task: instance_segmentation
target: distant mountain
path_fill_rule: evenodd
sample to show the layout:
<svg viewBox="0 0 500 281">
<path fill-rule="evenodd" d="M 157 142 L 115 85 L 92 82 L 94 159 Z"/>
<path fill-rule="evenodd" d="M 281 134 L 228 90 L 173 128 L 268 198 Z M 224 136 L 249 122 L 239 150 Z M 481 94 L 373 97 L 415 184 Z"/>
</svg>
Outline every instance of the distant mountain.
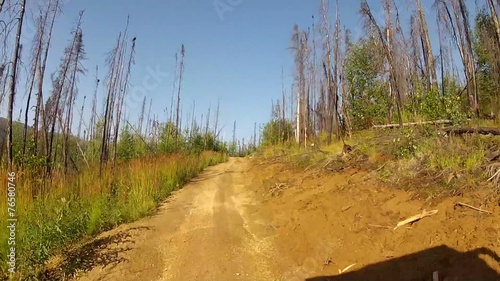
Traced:
<svg viewBox="0 0 500 281">
<path fill-rule="evenodd" d="M 7 134 L 8 120 L 8 119 L 1 117 L 0 118 L 0 147 L 2 143 L 6 141 Z M 13 127 L 18 130 L 22 130 L 24 126 L 24 123 L 13 121 Z M 28 126 L 28 130 L 30 130 L 32 128 Z"/>
<path fill-rule="evenodd" d="M 3 143 L 5 138 L 7 134 L 8 119 L 0 117 L 0 144 L 2 144 Z"/>
</svg>

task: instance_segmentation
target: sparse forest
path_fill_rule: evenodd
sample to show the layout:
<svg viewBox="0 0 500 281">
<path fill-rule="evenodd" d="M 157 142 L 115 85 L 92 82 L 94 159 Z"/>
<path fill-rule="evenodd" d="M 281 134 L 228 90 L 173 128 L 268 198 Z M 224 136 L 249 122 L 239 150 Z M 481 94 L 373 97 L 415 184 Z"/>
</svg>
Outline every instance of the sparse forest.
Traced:
<svg viewBox="0 0 500 281">
<path fill-rule="evenodd" d="M 345 221 L 339 229 L 348 224 L 357 226 L 359 212 L 371 213 L 372 195 L 349 193 L 343 189 L 354 182 L 371 191 L 363 179 L 350 180 L 352 175 L 369 171 L 375 183 L 411 186 L 418 178 L 424 187 L 440 185 L 438 196 L 431 188 L 416 192 L 428 192 L 430 200 L 445 194 L 457 195 L 470 186 L 495 186 L 485 205 L 492 206 L 500 191 L 500 149 L 498 143 L 500 116 L 500 0 L 432 0 L 432 10 L 426 9 L 425 1 L 360 0 L 358 13 L 363 29 L 352 30 L 344 24 L 339 1 L 322 0 L 309 26 L 291 25 L 288 51 L 293 62 L 293 70 L 282 69 L 280 97 L 272 102 L 270 121 L 264 124 L 253 123 L 253 136 L 245 140 L 236 138 L 237 122 L 231 119 L 232 128 L 225 128 L 220 119 L 223 109 L 219 99 L 214 107 L 185 98 L 185 75 L 189 72 L 190 46 L 179 42 L 173 65 L 164 66 L 173 70 L 172 85 L 158 101 L 144 94 L 139 100 L 131 94 L 137 53 L 141 46 L 141 34 L 130 33 L 133 17 L 124 17 L 123 28 L 116 36 L 114 45 L 102 50 L 105 68 L 87 64 L 85 10 L 74 15 L 74 25 L 67 28 L 67 40 L 62 53 L 54 52 L 53 34 L 67 0 L 30 1 L 24 0 L 0 0 L 0 109 L 0 149 L 0 222 L 16 219 L 15 274 L 9 274 L 9 231 L 0 231 L 0 280 L 54 280 L 53 273 L 61 280 L 75 276 L 80 260 L 55 273 L 48 268 L 54 258 L 68 255 L 74 245 L 92 240 L 104 232 L 155 213 L 166 198 L 210 166 L 230 161 L 207 179 L 207 194 L 189 194 L 194 201 L 176 211 L 193 220 L 175 227 L 176 231 L 211 231 L 203 243 L 214 241 L 225 243 L 243 240 L 258 250 L 274 248 L 267 244 L 268 233 L 279 233 L 288 244 L 288 234 L 301 230 L 300 223 L 287 230 L 296 220 L 308 225 L 307 211 L 315 212 L 322 208 L 304 205 L 290 222 L 289 213 L 270 203 L 287 189 L 312 183 L 327 171 L 337 172 L 344 186 L 318 184 L 316 200 L 331 205 L 322 192 L 323 188 L 344 194 L 344 199 L 335 198 L 340 205 L 356 196 L 369 203 L 336 207 L 342 217 L 351 208 L 360 210 L 354 221 Z M 265 189 L 262 204 L 269 213 L 288 213 L 275 217 L 283 224 L 268 229 L 264 221 L 251 225 L 245 203 L 255 208 L 248 213 L 260 215 L 261 210 L 250 203 Z M 179 244 L 168 254 L 182 254 L 187 240 L 172 236 L 170 242 Z M 80 78 L 93 76 L 93 91 L 83 90 Z M 280 201 L 294 208 L 303 202 L 287 194 L 289 199 Z M 5 188 L 15 182 L 15 211 L 11 211 L 11 191 Z M 207 209 L 218 221 L 204 227 Z M 227 258 L 226 248 L 214 244 L 212 250 Z M 161 103 L 165 114 L 156 114 L 152 109 L 154 103 Z M 283 166 L 290 164 L 303 172 L 296 175 Z M 34 34 L 26 34 L 26 23 L 34 24 Z M 232 239 L 242 223 L 242 238 Z M 57 69 L 49 69 L 48 61 L 58 61 Z M 291 72 L 292 84 L 285 84 L 286 72 Z M 357 170 L 348 177 L 341 172 L 352 168 Z M 223 136 L 223 130 L 233 131 L 230 140 Z M 276 174 L 283 175 L 284 182 L 274 182 Z M 320 214 L 312 219 L 320 222 L 328 215 Z M 337 263 L 328 258 L 321 268 Z M 224 6 L 228 13 L 240 4 Z M 392 229 L 384 225 L 366 225 L 380 229 Z M 255 155 L 263 163 L 248 162 Z M 262 164 L 272 168 L 253 171 Z M 262 257 L 251 251 L 250 260 Z M 187 249 L 196 255 L 200 249 L 193 247 Z M 203 108 L 206 112 L 198 117 L 197 108 Z M 380 4 L 380 11 L 373 10 L 375 1 Z M 198 242 L 201 238 L 195 234 L 189 238 Z M 254 193 L 245 188 L 259 186 Z M 407 199 L 398 189 L 397 197 Z M 254 229 L 265 238 L 258 239 Z M 477 208 L 482 213 L 494 213 Z M 453 135 L 467 135 L 459 139 Z"/>
<path fill-rule="evenodd" d="M 475 11 L 470 11 L 464 0 L 435 0 L 431 12 L 425 10 L 421 0 L 402 3 L 392 0 L 381 0 L 382 11 L 372 11 L 371 1 L 363 0 L 359 8 L 360 18 L 364 24 L 364 31 L 357 30 L 355 39 L 352 30 L 344 26 L 338 4 L 332 8 L 329 1 L 322 1 L 318 15 L 313 15 L 312 25 L 301 27 L 295 25 L 292 30 L 290 48 L 295 62 L 294 81 L 288 95 L 284 88 L 282 99 L 273 104 L 272 122 L 265 126 L 263 143 L 277 143 L 293 139 L 303 146 L 320 141 L 325 144 L 351 136 L 354 132 L 386 124 L 441 120 L 449 120 L 462 125 L 468 120 L 497 120 L 500 113 L 500 78 L 499 3 L 492 0 L 476 1 Z M 400 9 L 412 11 L 409 19 L 401 19 Z M 431 24 L 437 29 L 428 29 Z"/>
<path fill-rule="evenodd" d="M 105 70 L 86 65 L 85 32 L 81 26 L 85 16 L 84 10 L 75 16 L 75 22 L 62 54 L 52 52 L 54 28 L 65 4 L 64 0 L 51 0 L 42 2 L 7 0 L 0 3 L 0 107 L 7 109 L 6 118 L 0 118 L 0 172 L 5 175 L 12 171 L 17 172 L 17 217 L 20 222 L 16 231 L 23 240 L 17 241 L 17 271 L 22 279 L 35 276 L 38 268 L 67 244 L 88 236 L 92 236 L 125 222 L 135 220 L 153 211 L 170 192 L 177 189 L 206 167 L 226 160 L 227 155 L 244 156 L 255 149 L 256 139 L 248 141 L 233 139 L 227 143 L 222 140 L 218 104 L 214 114 L 209 107 L 207 114 L 200 117 L 194 115 L 195 102 L 190 109 L 182 96 L 185 60 L 189 55 L 189 47 L 182 44 L 175 55 L 176 61 L 172 92 L 166 92 L 164 101 L 168 117 L 165 121 L 151 113 L 152 98 L 142 97 L 138 123 L 132 124 L 127 118 L 130 113 L 126 102 L 137 102 L 130 98 L 130 78 L 134 73 L 135 53 L 141 42 L 129 32 L 130 17 L 124 24 L 124 30 L 116 35 L 116 44 L 109 47 Z M 90 75 L 95 77 L 94 92 L 79 91 L 79 76 Z M 23 33 L 28 22 L 36 26 L 28 52 L 21 39 L 32 35 Z M 0 279 L 6 277 L 7 267 L 5 260 L 9 247 L 2 242 L 0 249 L 2 260 Z M 8 216 L 6 201 L 2 199 L 0 217 L 5 222 Z M 47 69 L 47 60 L 59 60 L 59 66 L 55 71 Z M 8 233 L 0 232 L 1 241 L 6 241 Z M 0 184 L 7 187 L 7 177 L 2 177 Z M 0 192 L 5 199 L 8 191 L 3 188 Z"/>
</svg>

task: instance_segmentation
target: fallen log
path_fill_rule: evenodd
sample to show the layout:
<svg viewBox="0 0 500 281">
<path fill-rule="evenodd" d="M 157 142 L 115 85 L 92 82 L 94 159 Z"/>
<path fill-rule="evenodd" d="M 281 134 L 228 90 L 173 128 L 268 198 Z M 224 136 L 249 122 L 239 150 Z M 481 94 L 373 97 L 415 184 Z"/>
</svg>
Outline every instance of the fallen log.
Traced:
<svg viewBox="0 0 500 281">
<path fill-rule="evenodd" d="M 500 135 L 500 128 L 479 128 L 465 127 L 453 128 L 449 127 L 451 128 L 444 128 L 443 131 L 447 133 L 459 135 L 466 134 L 474 134 L 489 135 L 489 134 L 497 136 Z"/>
<path fill-rule="evenodd" d="M 437 120 L 435 121 L 427 121 L 417 122 L 403 123 L 402 126 L 405 127 L 411 126 L 428 125 L 450 125 L 454 123 L 450 120 Z M 378 129 L 393 128 L 400 127 L 400 124 L 388 124 L 384 125 L 375 125 L 371 127 L 374 129 Z"/>
</svg>

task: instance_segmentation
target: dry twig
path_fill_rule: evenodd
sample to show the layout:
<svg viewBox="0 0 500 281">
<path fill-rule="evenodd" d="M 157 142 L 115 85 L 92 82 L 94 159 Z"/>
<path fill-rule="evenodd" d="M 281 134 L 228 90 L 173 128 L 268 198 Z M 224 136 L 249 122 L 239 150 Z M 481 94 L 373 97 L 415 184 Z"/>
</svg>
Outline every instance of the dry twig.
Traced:
<svg viewBox="0 0 500 281">
<path fill-rule="evenodd" d="M 474 210 L 481 212 L 487 213 L 489 214 L 493 214 L 489 211 L 485 210 L 466 204 L 461 202 L 458 202 L 455 204 L 463 207 L 467 207 Z"/>
<path fill-rule="evenodd" d="M 348 210 L 354 206 L 352 205 L 350 205 L 342 208 L 342 212 L 344 212 Z"/>
<path fill-rule="evenodd" d="M 269 190 L 269 194 L 272 196 L 276 193 L 280 191 L 282 191 L 286 189 L 290 188 L 290 185 L 289 185 L 285 183 L 275 183 L 275 187 Z"/>
<path fill-rule="evenodd" d="M 438 213 L 438 210 L 434 210 L 430 211 L 423 210 L 422 213 L 408 218 L 402 221 L 400 221 L 394 229 L 394 230 L 401 226 L 408 224 L 413 223 L 426 217 L 434 215 Z"/>
<path fill-rule="evenodd" d="M 352 268 L 352 267 L 356 265 L 354 262 L 353 264 L 352 264 L 348 266 L 342 270 L 339 269 L 339 273 L 341 274 L 347 271 Z"/>
<path fill-rule="evenodd" d="M 392 227 L 387 226 L 372 224 L 368 224 L 368 226 L 378 228 L 382 228 L 389 229 Z"/>
</svg>

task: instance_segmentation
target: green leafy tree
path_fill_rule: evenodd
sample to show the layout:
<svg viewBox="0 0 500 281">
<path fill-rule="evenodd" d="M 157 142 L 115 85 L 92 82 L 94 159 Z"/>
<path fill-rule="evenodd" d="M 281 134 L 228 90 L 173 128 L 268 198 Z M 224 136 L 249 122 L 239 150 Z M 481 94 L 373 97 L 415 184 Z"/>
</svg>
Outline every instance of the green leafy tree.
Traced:
<svg viewBox="0 0 500 281">
<path fill-rule="evenodd" d="M 159 151 L 163 153 L 170 153 L 175 152 L 176 148 L 179 149 L 184 141 L 184 138 L 180 131 L 175 125 L 173 122 L 166 122 L 168 123 L 164 124 L 160 135 L 159 147 Z M 176 145 L 176 137 L 177 135 L 177 139 L 178 145 Z"/>
<path fill-rule="evenodd" d="M 262 142 L 263 145 L 274 145 L 286 142 L 294 138 L 294 133 L 293 124 L 288 120 L 284 120 L 274 119 L 266 124 L 263 129 Z"/>
<path fill-rule="evenodd" d="M 120 139 L 117 145 L 117 155 L 118 159 L 126 161 L 128 161 L 136 157 L 140 154 L 139 151 L 138 147 L 139 145 L 136 139 L 132 133 L 129 126 L 125 126 L 122 130 L 121 134 L 120 135 Z"/>
<path fill-rule="evenodd" d="M 477 13 L 476 20 L 475 33 L 477 39 L 475 43 L 475 51 L 477 55 L 478 75 L 478 83 L 480 106 L 486 114 L 500 114 L 500 43 L 496 38 L 496 33 L 494 24 L 491 15 L 484 10 Z"/>
<path fill-rule="evenodd" d="M 368 39 L 360 39 L 358 43 L 352 45 L 349 50 L 347 57 L 348 62 L 346 66 L 346 77 L 350 90 L 347 100 L 350 106 L 349 112 L 354 129 L 362 129 L 370 126 L 374 123 L 382 123 L 386 122 L 391 102 L 387 93 L 386 83 L 382 80 L 384 73 L 384 63 L 383 56 L 380 55 L 381 52 L 380 47 L 372 37 Z"/>
</svg>

